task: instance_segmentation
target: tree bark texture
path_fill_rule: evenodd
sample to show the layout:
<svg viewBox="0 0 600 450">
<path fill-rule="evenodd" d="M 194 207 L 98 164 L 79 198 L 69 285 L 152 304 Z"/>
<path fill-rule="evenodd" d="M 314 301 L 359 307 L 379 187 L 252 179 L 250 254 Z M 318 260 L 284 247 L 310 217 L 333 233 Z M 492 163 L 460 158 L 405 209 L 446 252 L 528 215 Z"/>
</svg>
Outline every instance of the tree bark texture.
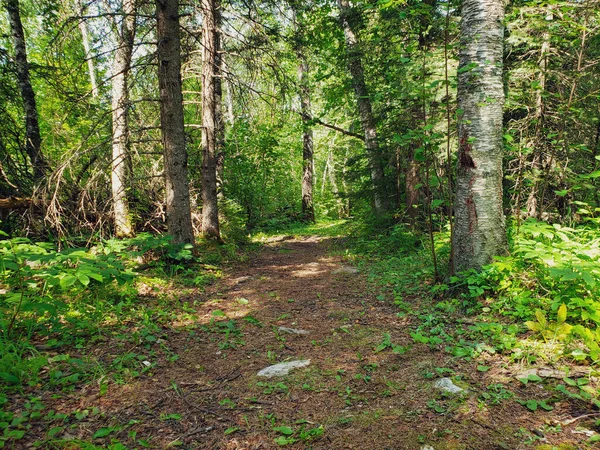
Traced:
<svg viewBox="0 0 600 450">
<path fill-rule="evenodd" d="M 539 72 L 538 79 L 539 85 L 536 91 L 536 102 L 534 118 L 534 141 L 532 142 L 533 152 L 533 156 L 531 164 L 531 170 L 533 181 L 529 195 L 526 203 L 527 217 L 538 217 L 539 209 L 539 201 L 538 197 L 540 189 L 540 175 L 542 168 L 542 163 L 545 146 L 545 137 L 543 134 L 545 114 L 545 106 L 544 95 L 546 88 L 546 81 L 548 66 L 548 55 L 551 49 L 550 44 L 551 35 L 549 29 L 544 32 L 542 45 L 540 51 L 540 56 L 538 62 Z M 546 21 L 552 17 L 552 12 L 549 8 Z"/>
<path fill-rule="evenodd" d="M 215 102 L 216 152 L 216 173 L 217 195 L 218 201 L 224 200 L 224 175 L 225 153 L 225 122 L 223 106 L 223 72 L 224 56 L 222 48 L 221 15 L 220 4 L 217 4 L 215 12 L 216 36 L 215 75 L 214 79 L 215 87 Z"/>
<path fill-rule="evenodd" d="M 371 102 L 365 80 L 362 64 L 362 52 L 356 35 L 352 27 L 351 18 L 353 11 L 348 0 L 338 0 L 338 5 L 340 9 L 340 20 L 344 33 L 347 52 L 348 68 L 350 73 L 355 94 L 357 100 L 359 116 L 365 137 L 365 143 L 370 170 L 371 180 L 373 184 L 374 207 L 377 214 L 381 214 L 387 211 L 388 205 L 385 189 L 384 173 L 380 150 L 377 137 L 376 125 L 372 110 Z"/>
<path fill-rule="evenodd" d="M 98 88 L 95 70 L 94 61 L 91 55 L 89 32 L 86 20 L 82 17 L 85 16 L 85 7 L 82 1 L 78 0 L 77 5 L 79 8 L 81 17 L 79 20 L 79 27 L 82 38 L 82 43 L 84 48 L 90 81 L 92 98 L 96 99 L 98 96 Z"/>
<path fill-rule="evenodd" d="M 503 48 L 503 29 L 504 7 L 503 0 L 463 0 L 462 11 L 460 60 L 458 74 L 458 107 L 462 114 L 459 120 L 459 143 L 457 181 L 455 205 L 455 222 L 453 271 L 458 272 L 470 269 L 478 269 L 492 261 L 493 256 L 503 254 L 506 250 L 505 222 L 502 205 L 502 168 L 503 142 L 502 138 L 504 94 L 502 76 Z"/>
<path fill-rule="evenodd" d="M 202 142 L 203 151 L 202 172 L 202 232 L 205 237 L 220 239 L 217 190 L 217 134 L 218 130 L 217 117 L 217 87 L 216 82 L 217 72 L 219 38 L 217 26 L 218 6 L 215 0 L 202 0 L 203 19 L 202 40 Z"/>
<path fill-rule="evenodd" d="M 25 150 L 31 162 L 35 181 L 41 180 L 45 175 L 48 169 L 47 164 L 41 150 L 41 138 L 35 94 L 31 83 L 30 76 L 25 37 L 20 14 L 20 6 L 18 0 L 5 0 L 6 8 L 8 15 L 15 55 L 15 66 L 25 114 L 26 122 L 26 135 Z"/>
<path fill-rule="evenodd" d="M 302 190 L 302 215 L 305 222 L 315 223 L 315 217 L 313 195 L 313 189 L 314 183 L 313 179 L 314 169 L 314 146 L 313 131 L 311 123 L 308 118 L 312 116 L 310 96 L 310 87 L 308 79 L 309 66 L 304 54 L 300 48 L 297 52 L 299 61 L 298 72 L 303 131 L 303 167 Z"/>
<path fill-rule="evenodd" d="M 187 156 L 184 129 L 183 103 L 181 73 L 180 38 L 178 0 L 157 0 L 156 5 L 158 49 L 158 72 L 160 96 L 160 109 L 162 138 L 164 150 L 164 167 L 166 190 L 166 202 L 167 224 L 169 234 L 173 236 L 175 243 L 193 243 L 194 239 L 191 216 L 189 189 L 189 183 L 187 175 Z"/>
<path fill-rule="evenodd" d="M 117 48 L 114 55 L 112 81 L 112 161 L 111 184 L 115 232 L 117 237 L 130 237 L 133 232 L 127 195 L 130 184 L 131 165 L 130 148 L 129 115 L 129 94 L 128 81 L 131 64 L 134 43 L 136 23 L 136 0 L 123 0 L 120 25 L 117 20 L 116 39 Z"/>
</svg>

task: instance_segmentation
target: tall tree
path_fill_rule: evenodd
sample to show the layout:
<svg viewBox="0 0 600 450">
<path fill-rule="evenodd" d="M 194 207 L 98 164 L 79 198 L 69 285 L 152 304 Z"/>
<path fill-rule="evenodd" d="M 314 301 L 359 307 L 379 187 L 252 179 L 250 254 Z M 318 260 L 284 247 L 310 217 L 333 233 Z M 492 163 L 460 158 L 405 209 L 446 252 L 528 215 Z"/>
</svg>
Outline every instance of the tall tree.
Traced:
<svg viewBox="0 0 600 450">
<path fill-rule="evenodd" d="M 180 37 L 178 0 L 156 0 L 156 7 L 158 51 L 158 73 L 160 96 L 160 112 L 164 159 L 164 167 L 166 191 L 166 209 L 168 233 L 172 235 L 175 243 L 194 243 L 194 237 L 191 216 L 189 186 L 187 171 L 187 156 L 184 127 L 183 103 L 181 73 Z"/>
<path fill-rule="evenodd" d="M 202 144 L 203 150 L 202 173 L 202 232 L 205 237 L 220 239 L 217 190 L 217 133 L 219 129 L 217 121 L 217 96 L 220 102 L 221 94 L 220 78 L 218 90 L 216 84 L 218 63 L 220 58 L 219 51 L 220 39 L 218 29 L 218 18 L 220 14 L 218 0 L 202 0 L 203 18 L 202 43 Z"/>
<path fill-rule="evenodd" d="M 371 101 L 365 79 L 362 61 L 363 56 L 357 36 L 353 26 L 353 20 L 358 12 L 350 6 L 349 0 L 338 0 L 338 5 L 340 9 L 340 20 L 344 33 L 346 45 L 348 69 L 350 73 L 358 107 L 359 115 L 365 138 L 365 142 L 373 186 L 374 206 L 378 214 L 384 213 L 388 207 L 388 203 L 385 191 L 385 185 L 383 165 L 377 135 L 376 122 L 373 114 Z"/>
<path fill-rule="evenodd" d="M 123 0 L 120 20 L 115 19 L 116 49 L 113 62 L 112 72 L 112 163 L 111 184 L 115 232 L 118 237 L 127 237 L 133 234 L 127 195 L 131 171 L 129 117 L 129 92 L 128 81 L 131 65 L 135 34 L 136 22 L 136 0 Z"/>
<path fill-rule="evenodd" d="M 303 166 L 302 189 L 302 215 L 304 220 L 311 223 L 315 223 L 315 217 L 313 195 L 313 190 L 314 184 L 313 180 L 314 168 L 314 144 L 312 124 L 310 118 L 312 115 L 311 111 L 310 88 L 308 78 L 308 74 L 309 68 L 307 59 L 303 52 L 299 49 L 298 56 L 299 62 L 298 71 L 301 108 L 302 116 L 303 138 Z"/>
<path fill-rule="evenodd" d="M 459 143 L 455 206 L 455 230 L 453 244 L 453 270 L 457 272 L 469 269 L 478 269 L 492 260 L 493 256 L 501 254 L 506 250 L 506 239 L 502 197 L 503 117 L 504 93 L 502 75 L 503 62 L 504 10 L 503 0 L 464 0 L 462 6 L 460 61 L 458 72 L 458 108 L 462 115 L 459 119 Z"/>
<path fill-rule="evenodd" d="M 315 223 L 315 218 L 313 194 L 314 184 L 313 178 L 314 174 L 314 142 L 312 124 L 311 97 L 309 77 L 309 66 L 305 48 L 305 34 L 300 21 L 304 15 L 298 11 L 298 5 L 292 2 L 291 4 L 294 15 L 294 25 L 295 31 L 294 48 L 298 61 L 298 71 L 299 93 L 301 108 L 301 114 L 303 134 L 303 163 L 302 192 L 302 216 L 304 221 L 311 223 Z"/>
<path fill-rule="evenodd" d="M 22 24 L 20 12 L 19 0 L 4 0 L 6 9 L 8 14 L 14 48 L 15 67 L 26 119 L 26 136 L 25 150 L 31 162 L 34 174 L 34 178 L 36 182 L 43 178 L 48 170 L 48 166 L 41 149 L 41 139 L 35 93 L 31 83 L 25 36 Z"/>
</svg>

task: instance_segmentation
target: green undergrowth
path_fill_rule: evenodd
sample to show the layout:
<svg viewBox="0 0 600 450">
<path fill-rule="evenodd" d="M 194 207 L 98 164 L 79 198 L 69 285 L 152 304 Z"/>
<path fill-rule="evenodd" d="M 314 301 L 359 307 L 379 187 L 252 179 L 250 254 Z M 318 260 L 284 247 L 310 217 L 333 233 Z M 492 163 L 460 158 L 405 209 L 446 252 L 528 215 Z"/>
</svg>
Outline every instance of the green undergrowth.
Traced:
<svg viewBox="0 0 600 450">
<path fill-rule="evenodd" d="M 357 265 L 377 290 L 377 299 L 396 304 L 398 318 L 411 318 L 410 335 L 415 345 L 424 345 L 474 365 L 474 370 L 485 373 L 495 365 L 514 364 L 514 368 L 549 366 L 563 371 L 564 377 L 553 380 L 531 375 L 520 382 L 542 384 L 548 394 L 545 398 L 531 398 L 519 396 L 503 385 L 492 385 L 478 398 L 484 407 L 491 407 L 498 403 L 499 391 L 503 399 L 510 399 L 533 413 L 553 410 L 555 403 L 567 399 L 590 411 L 600 409 L 600 393 L 594 377 L 599 373 L 600 347 L 600 230 L 595 226 L 582 225 L 572 228 L 530 220 L 510 229 L 510 256 L 499 257 L 479 272 L 474 271 L 445 278 L 444 282 L 436 282 L 429 241 L 401 224 L 377 230 L 355 226 L 347 242 L 346 257 Z M 447 271 L 449 255 L 449 233 L 438 233 L 435 238 L 438 272 Z M 583 366 L 585 375 L 569 376 L 573 366 Z M 590 439 L 590 443 L 596 442 L 600 437 L 597 432 Z"/>
<path fill-rule="evenodd" d="M 43 447 L 59 441 L 65 430 L 64 422 L 82 420 L 99 412 L 89 409 L 64 417 L 48 410 L 41 399 L 47 391 L 54 396 L 67 395 L 89 382 L 98 387 L 101 396 L 112 383 L 122 384 L 153 371 L 159 361 L 175 361 L 179 357 L 169 347 L 168 336 L 164 330 L 176 321 L 192 321 L 196 311 L 192 293 L 202 290 L 220 276 L 222 264 L 247 257 L 234 245 L 202 244 L 196 249 L 183 245 L 175 245 L 166 237 L 143 234 L 131 239 L 104 241 L 90 248 L 72 248 L 59 250 L 51 243 L 37 243 L 25 238 L 10 238 L 6 236 L 0 242 L 0 447 L 14 445 L 26 435 L 31 423 L 47 423 L 47 436 L 37 443 Z M 16 398 L 26 401 L 26 410 L 11 401 Z"/>
</svg>

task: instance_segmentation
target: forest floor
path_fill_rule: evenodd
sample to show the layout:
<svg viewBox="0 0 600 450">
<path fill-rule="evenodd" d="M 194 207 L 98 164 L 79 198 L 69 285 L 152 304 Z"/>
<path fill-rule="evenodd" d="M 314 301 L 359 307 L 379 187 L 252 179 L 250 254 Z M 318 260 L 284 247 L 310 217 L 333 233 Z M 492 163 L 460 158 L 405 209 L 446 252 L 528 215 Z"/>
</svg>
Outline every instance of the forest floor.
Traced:
<svg viewBox="0 0 600 450">
<path fill-rule="evenodd" d="M 109 448 L 262 449 L 279 448 L 350 449 L 566 449 L 589 448 L 588 435 L 576 428 L 585 420 L 574 420 L 591 412 L 569 401 L 553 401 L 552 411 L 545 411 L 543 399 L 554 398 L 541 383 L 522 383 L 513 377 L 523 368 L 492 354 L 480 356 L 479 361 L 457 357 L 414 339 L 411 335 L 420 314 L 398 314 L 399 308 L 386 298 L 385 289 L 369 281 L 367 272 L 354 270 L 344 256 L 344 239 L 314 236 L 270 238 L 246 260 L 226 269 L 220 280 L 205 289 L 171 293 L 176 320 L 163 321 L 155 340 L 127 345 L 108 336 L 90 347 L 99 361 L 129 354 L 144 371 L 138 376 L 108 383 L 90 383 L 65 395 L 40 394 L 39 401 L 56 413 L 73 416 L 72 426 L 63 426 L 54 440 L 47 438 L 49 430 L 41 424 L 32 426 L 26 440 L 44 448 Z M 310 365 L 293 370 L 287 377 L 258 378 L 257 372 L 270 365 L 289 360 L 310 360 Z M 445 376 L 466 390 L 458 394 L 446 394 L 435 388 L 433 383 Z M 165 293 L 163 288 L 148 285 L 143 300 L 149 304 Z M 408 296 L 403 300 L 412 310 L 427 313 L 430 306 Z M 533 411 L 514 400 L 537 399 L 541 407 Z M 280 330 L 280 326 L 308 332 L 296 335 Z M 460 319 L 445 316 L 447 326 Z M 14 448 L 27 445 L 21 439 Z"/>
</svg>

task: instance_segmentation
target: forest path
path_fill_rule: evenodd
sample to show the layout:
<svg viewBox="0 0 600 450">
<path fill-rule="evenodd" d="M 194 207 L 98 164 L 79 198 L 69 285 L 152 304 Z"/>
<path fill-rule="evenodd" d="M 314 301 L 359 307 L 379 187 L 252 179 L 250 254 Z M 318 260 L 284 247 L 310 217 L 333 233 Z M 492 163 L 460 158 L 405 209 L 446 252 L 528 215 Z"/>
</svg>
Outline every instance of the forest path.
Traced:
<svg viewBox="0 0 600 450">
<path fill-rule="evenodd" d="M 248 261 L 235 266 L 199 300 L 196 310 L 164 331 L 163 343 L 178 359 L 158 364 L 151 374 L 111 392 L 101 402 L 122 421 L 140 420 L 134 427 L 140 436 L 152 436 L 151 443 L 159 448 L 177 445 L 181 448 L 238 449 L 271 449 L 287 442 L 289 448 L 342 449 L 420 449 L 430 445 L 435 449 L 519 449 L 513 430 L 530 425 L 527 412 L 514 403 L 498 405 L 491 413 L 478 407 L 477 394 L 459 400 L 445 399 L 433 387 L 434 378 L 440 376 L 438 368 L 459 373 L 467 385 L 479 385 L 484 375 L 447 354 L 413 342 L 409 333 L 412 316 L 397 317 L 398 308 L 385 301 L 381 301 L 362 273 L 338 273 L 345 266 L 341 252 L 332 252 L 334 240 L 317 237 L 293 238 L 284 237 L 270 241 Z M 293 371 L 285 377 L 268 379 L 256 377 L 258 371 L 273 363 L 310 358 L 311 365 Z M 306 335 L 289 334 L 278 330 L 281 326 L 308 331 Z M 450 415 L 442 413 L 445 408 L 454 410 Z"/>
</svg>

